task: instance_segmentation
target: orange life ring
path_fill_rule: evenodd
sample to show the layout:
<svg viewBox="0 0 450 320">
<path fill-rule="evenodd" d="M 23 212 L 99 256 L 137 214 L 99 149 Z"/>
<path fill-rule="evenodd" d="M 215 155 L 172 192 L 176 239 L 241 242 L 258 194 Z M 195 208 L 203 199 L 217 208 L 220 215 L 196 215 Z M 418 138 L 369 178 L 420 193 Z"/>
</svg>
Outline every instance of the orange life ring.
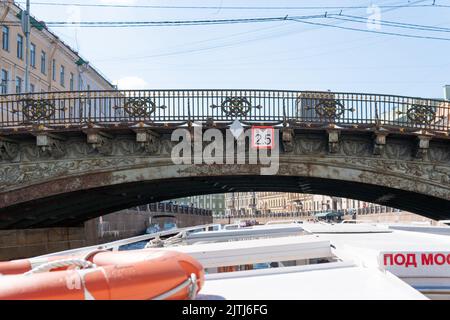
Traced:
<svg viewBox="0 0 450 320">
<path fill-rule="evenodd" d="M 22 259 L 7 261 L 0 262 L 0 275 L 4 275 L 21 274 L 26 272 L 40 265 L 53 261 L 63 259 L 69 257 L 57 256 L 49 256 L 51 257 L 36 258 Z"/>
<path fill-rule="evenodd" d="M 45 257 L 23 259 L 0 262 L 0 274 L 7 275 L 22 274 L 42 265 L 58 260 L 71 259 L 84 259 L 97 265 L 98 266 L 103 266 L 116 264 L 136 262 L 151 259 L 153 254 L 159 250 L 151 248 L 148 249 L 120 251 L 98 250 L 84 252 L 73 255 L 60 255 Z M 68 267 L 55 267 L 48 271 L 59 271 L 68 269 Z"/>
<path fill-rule="evenodd" d="M 186 299 L 197 293 L 204 284 L 204 270 L 201 264 L 189 255 L 173 251 L 159 250 L 148 251 L 144 254 L 135 250 L 135 261 L 128 261 L 122 252 L 104 252 L 109 254 L 111 260 L 115 253 L 122 263 L 108 264 L 88 269 L 47 272 L 25 275 L 6 275 L 0 277 L 0 299 L 7 300 L 18 300 L 36 299 L 40 300 L 55 299 L 81 300 L 86 299 L 110 299 L 114 300 L 127 299 Z M 131 250 L 127 258 L 133 257 Z"/>
</svg>

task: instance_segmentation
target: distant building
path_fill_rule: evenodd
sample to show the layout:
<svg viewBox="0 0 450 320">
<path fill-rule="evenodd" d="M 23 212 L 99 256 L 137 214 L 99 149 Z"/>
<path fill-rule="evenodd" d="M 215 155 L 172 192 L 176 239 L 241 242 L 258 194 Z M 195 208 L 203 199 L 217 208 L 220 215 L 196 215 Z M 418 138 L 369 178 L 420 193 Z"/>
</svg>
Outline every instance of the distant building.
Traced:
<svg viewBox="0 0 450 320">
<path fill-rule="evenodd" d="M 435 124 L 441 126 L 446 127 L 450 126 L 450 85 L 445 85 L 444 88 L 444 99 L 447 101 L 442 102 L 439 107 L 436 116 L 436 120 Z"/>
<path fill-rule="evenodd" d="M 48 29 L 44 23 L 31 17 L 30 50 L 30 92 L 90 90 L 112 90 L 116 88 L 105 77 L 75 51 L 66 44 L 55 34 Z M 25 61 L 26 41 L 20 25 L 21 8 L 12 1 L 0 1 L 0 38 L 1 42 L 0 51 L 0 94 L 12 94 L 25 92 Z"/>
<path fill-rule="evenodd" d="M 239 216 L 237 215 L 255 216 L 257 213 L 257 197 L 255 192 L 237 192 L 225 194 L 225 199 L 226 209 L 225 214 L 228 216 Z"/>
<path fill-rule="evenodd" d="M 171 200 L 175 204 L 191 206 L 199 208 L 211 210 L 213 212 L 213 216 L 225 216 L 225 194 L 211 194 L 209 195 L 205 195 L 193 196 Z"/>
<path fill-rule="evenodd" d="M 293 213 L 303 216 L 313 216 L 318 213 L 329 211 L 338 211 L 347 214 L 365 214 L 391 212 L 395 211 L 393 208 L 357 200 L 321 195 L 317 195 L 298 193 L 270 192 L 241 192 L 239 193 L 231 193 L 225 194 L 226 212 L 226 216 L 235 217 L 241 216 L 251 217 L 270 214 Z"/>
<path fill-rule="evenodd" d="M 297 99 L 297 117 L 301 119 L 306 122 L 321 122 L 329 120 L 333 118 L 333 116 L 329 117 L 325 116 L 325 113 L 321 114 L 322 108 L 331 105 L 335 105 L 335 94 L 328 92 L 302 92 Z"/>
</svg>

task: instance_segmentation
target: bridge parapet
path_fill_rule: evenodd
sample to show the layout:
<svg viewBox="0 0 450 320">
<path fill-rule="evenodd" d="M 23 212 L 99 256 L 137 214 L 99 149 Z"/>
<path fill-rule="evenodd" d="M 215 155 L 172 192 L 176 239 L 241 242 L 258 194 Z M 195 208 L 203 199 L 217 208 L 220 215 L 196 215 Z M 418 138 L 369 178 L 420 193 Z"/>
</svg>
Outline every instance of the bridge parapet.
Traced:
<svg viewBox="0 0 450 320">
<path fill-rule="evenodd" d="M 170 127 L 184 125 L 199 121 L 218 126 L 232 122 L 236 117 L 244 123 L 280 125 L 287 127 L 313 127 L 334 124 L 347 128 L 374 128 L 383 127 L 399 131 L 429 130 L 448 134 L 450 127 L 450 102 L 445 100 L 376 94 L 358 93 L 269 90 L 139 90 L 117 91 L 87 91 L 36 93 L 21 95 L 0 95 L 0 131 L 30 129 L 42 126 L 53 129 L 81 128 L 94 125 L 119 127 L 123 126 L 144 125 L 152 127 Z"/>
</svg>

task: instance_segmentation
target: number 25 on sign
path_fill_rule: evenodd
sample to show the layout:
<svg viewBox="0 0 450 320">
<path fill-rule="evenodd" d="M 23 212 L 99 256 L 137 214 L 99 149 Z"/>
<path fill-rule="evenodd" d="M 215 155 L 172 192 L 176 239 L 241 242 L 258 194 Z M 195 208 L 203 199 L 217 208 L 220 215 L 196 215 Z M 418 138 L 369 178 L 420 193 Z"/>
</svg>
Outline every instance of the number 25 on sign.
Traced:
<svg viewBox="0 0 450 320">
<path fill-rule="evenodd" d="M 252 140 L 252 147 L 256 149 L 272 149 L 274 146 L 274 128 L 270 126 L 252 126 L 251 138 Z"/>
</svg>

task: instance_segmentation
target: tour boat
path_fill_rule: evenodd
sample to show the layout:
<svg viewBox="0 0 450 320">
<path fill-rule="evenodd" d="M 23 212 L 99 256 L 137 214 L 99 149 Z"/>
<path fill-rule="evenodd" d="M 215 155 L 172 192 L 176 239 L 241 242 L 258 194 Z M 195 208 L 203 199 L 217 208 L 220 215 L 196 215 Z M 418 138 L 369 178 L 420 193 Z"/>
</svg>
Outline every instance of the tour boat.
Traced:
<svg viewBox="0 0 450 320">
<path fill-rule="evenodd" d="M 272 221 L 264 225 L 245 226 L 240 223 L 225 225 L 213 224 L 173 229 L 98 245 L 49 254 L 32 258 L 0 263 L 0 299 L 197 299 L 201 300 L 312 299 L 450 299 L 450 227 L 388 224 L 366 222 L 320 223 L 301 221 Z M 132 244 L 142 244 L 139 250 Z"/>
</svg>

